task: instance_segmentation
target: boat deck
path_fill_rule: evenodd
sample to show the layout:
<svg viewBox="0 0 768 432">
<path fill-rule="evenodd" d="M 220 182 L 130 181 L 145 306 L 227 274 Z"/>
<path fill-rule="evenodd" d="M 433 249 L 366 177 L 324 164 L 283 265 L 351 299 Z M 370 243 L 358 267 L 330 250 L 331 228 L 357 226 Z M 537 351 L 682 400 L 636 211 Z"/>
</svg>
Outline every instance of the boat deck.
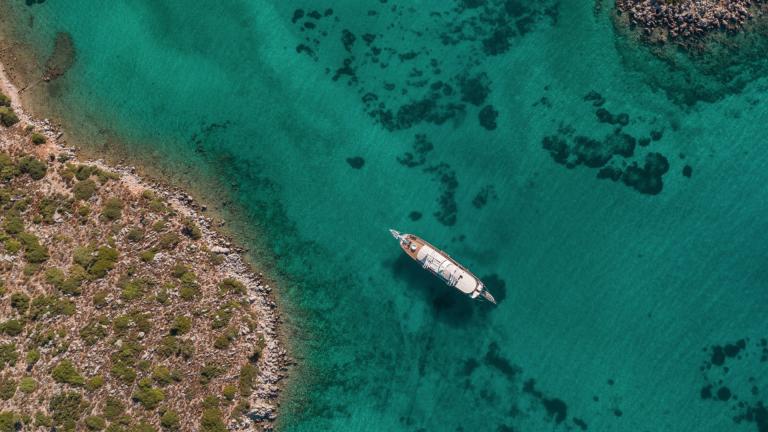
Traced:
<svg viewBox="0 0 768 432">
<path fill-rule="evenodd" d="M 406 235 L 407 243 L 401 243 L 401 248 L 412 258 L 421 263 L 423 267 L 443 279 L 448 285 L 456 288 L 466 294 L 472 294 L 482 288 L 482 284 L 475 276 L 445 253 L 418 237 L 413 235 Z"/>
</svg>

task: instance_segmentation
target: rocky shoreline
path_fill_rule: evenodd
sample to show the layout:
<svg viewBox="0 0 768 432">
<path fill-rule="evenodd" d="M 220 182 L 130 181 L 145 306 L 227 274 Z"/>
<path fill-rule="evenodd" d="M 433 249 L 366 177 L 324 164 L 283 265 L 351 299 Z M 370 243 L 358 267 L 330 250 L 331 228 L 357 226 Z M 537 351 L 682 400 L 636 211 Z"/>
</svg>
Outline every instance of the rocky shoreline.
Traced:
<svg viewBox="0 0 768 432">
<path fill-rule="evenodd" d="M 263 338 L 263 347 L 259 361 L 259 369 L 253 392 L 248 399 L 249 410 L 239 421 L 233 420 L 228 425 L 229 430 L 272 430 L 277 414 L 278 401 L 281 389 L 280 381 L 286 378 L 289 356 L 283 345 L 279 331 L 281 321 L 277 305 L 273 299 L 272 289 L 264 280 L 263 274 L 254 272 L 243 256 L 245 251 L 215 229 L 215 222 L 201 213 L 207 210 L 206 206 L 196 203 L 191 196 L 179 188 L 169 186 L 138 177 L 136 167 L 108 164 L 101 160 L 78 160 L 77 150 L 68 146 L 62 141 L 63 131 L 47 119 L 41 120 L 33 118 L 24 111 L 18 91 L 10 81 L 0 64 L 0 93 L 5 93 L 10 99 L 11 107 L 20 120 L 16 128 L 30 128 L 45 136 L 46 142 L 42 145 L 35 146 L 34 151 L 37 155 L 64 157 L 72 164 L 85 164 L 119 174 L 118 182 L 130 191 L 151 191 L 169 207 L 186 219 L 194 221 L 200 230 L 200 247 L 220 257 L 221 264 L 217 267 L 222 277 L 237 279 L 246 287 L 245 296 L 251 309 L 258 317 L 257 329 L 253 337 Z M 254 338 L 253 343 L 259 343 Z"/>
<path fill-rule="evenodd" d="M 671 42 L 686 45 L 691 41 L 716 32 L 736 33 L 742 31 L 748 22 L 764 13 L 765 0 L 679 0 L 675 1 L 653 0 L 616 0 L 616 13 L 620 21 L 640 31 L 643 38 L 652 43 L 662 43 Z"/>
</svg>

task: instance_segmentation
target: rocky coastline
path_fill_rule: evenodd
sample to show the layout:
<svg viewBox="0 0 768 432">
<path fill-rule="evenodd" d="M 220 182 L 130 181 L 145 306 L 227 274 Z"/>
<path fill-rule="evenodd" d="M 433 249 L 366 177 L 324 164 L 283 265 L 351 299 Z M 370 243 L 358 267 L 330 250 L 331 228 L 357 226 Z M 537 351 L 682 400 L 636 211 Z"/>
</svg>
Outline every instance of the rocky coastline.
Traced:
<svg viewBox="0 0 768 432">
<path fill-rule="evenodd" d="M 619 21 L 639 31 L 642 38 L 651 43 L 674 43 L 685 46 L 691 45 L 695 41 L 715 32 L 736 33 L 745 29 L 749 21 L 763 15 L 765 11 L 766 1 L 760 0 L 616 0 L 616 15 Z"/>
<path fill-rule="evenodd" d="M 222 412 L 239 414 L 226 415 L 226 427 L 230 430 L 271 430 L 276 419 L 281 382 L 287 375 L 288 354 L 285 349 L 279 332 L 280 316 L 271 288 L 265 280 L 263 274 L 255 272 L 244 257 L 245 251 L 215 229 L 215 221 L 201 213 L 207 210 L 183 190 L 138 177 L 136 167 L 108 164 L 101 160 L 81 160 L 76 149 L 66 145 L 61 128 L 48 121 L 33 118 L 24 111 L 19 94 L 0 65 L 0 93 L 7 95 L 10 107 L 18 118 L 18 123 L 0 131 L 0 151 L 19 156 L 28 153 L 48 163 L 48 171 L 63 170 L 64 165 L 85 167 L 96 172 L 114 173 L 114 185 L 109 187 L 110 192 L 122 196 L 154 196 L 153 200 L 163 203 L 171 211 L 165 218 L 170 226 L 184 228 L 175 221 L 184 221 L 197 229 L 193 244 L 186 244 L 187 239 L 182 240 L 181 246 L 174 252 L 159 251 L 148 261 L 162 264 L 170 259 L 193 263 L 204 253 L 217 263 L 213 275 L 237 281 L 243 287 L 238 302 L 256 317 L 248 331 L 240 323 L 240 334 L 229 355 L 239 355 L 250 346 L 260 346 L 257 360 L 250 357 L 258 371 L 250 394 L 243 393 L 243 405 L 248 409 L 228 408 L 215 408 Z M 215 289 L 221 290 L 221 282 L 206 278 L 205 270 L 200 270 L 197 281 L 201 291 L 208 298 L 207 284 L 212 286 L 213 300 L 207 300 L 209 307 L 217 307 Z M 86 350 L 83 355 L 89 359 L 80 366 L 85 371 L 99 371 L 103 366 L 102 361 Z M 36 146 L 29 142 L 30 133 L 44 137 Z M 190 420 L 181 418 L 182 430 L 189 430 Z M 54 257 L 52 239 L 43 239 L 41 243 L 48 244 Z M 120 393 L 107 382 L 110 395 Z M 210 396 L 200 402 L 209 410 Z M 134 211 L 134 203 L 128 203 L 125 212 Z M 186 311 L 197 317 L 194 304 Z M 43 186 L 45 190 L 56 189 L 56 184 Z M 4 275 L 6 288 L 9 288 L 8 278 L 12 273 Z M 141 332 L 138 337 L 145 342 L 149 340 Z M 15 405 L 3 403 L 2 411 Z M 226 397 L 213 396 L 224 404 Z M 100 405 L 104 401 L 94 400 L 92 406 Z M 57 214 L 56 224 L 62 223 L 61 216 Z M 94 199 L 99 203 L 104 203 L 98 195 Z M 162 418 L 158 418 L 156 425 L 162 425 Z M 200 365 L 195 365 L 191 370 L 197 371 Z M 121 249 L 119 239 L 115 248 Z M 200 344 L 193 335 L 194 344 Z M 0 343 L 4 340 L 0 330 Z M 201 333 L 203 339 L 209 336 Z M 23 404 L 16 407 L 21 410 Z"/>
</svg>

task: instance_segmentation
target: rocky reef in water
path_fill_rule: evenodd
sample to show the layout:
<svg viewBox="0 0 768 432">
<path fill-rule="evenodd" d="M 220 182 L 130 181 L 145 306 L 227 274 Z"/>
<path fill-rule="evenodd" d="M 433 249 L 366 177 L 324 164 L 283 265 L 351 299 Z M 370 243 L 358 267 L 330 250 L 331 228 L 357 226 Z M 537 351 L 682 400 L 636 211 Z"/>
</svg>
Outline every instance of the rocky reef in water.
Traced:
<svg viewBox="0 0 768 432">
<path fill-rule="evenodd" d="M 737 94 L 767 74 L 768 59 L 765 55 L 768 45 L 768 3 L 764 0 L 617 0 L 611 14 L 616 34 L 616 48 L 626 68 L 641 74 L 652 89 L 663 93 L 674 103 L 682 107 L 690 107 L 699 102 L 715 102 L 728 95 Z"/>
<path fill-rule="evenodd" d="M 720 31 L 733 33 L 741 31 L 749 20 L 765 14 L 764 0 L 616 0 L 617 16 L 620 22 L 638 30 L 646 40 L 657 43 L 672 42 L 687 45 L 689 40 L 702 37 L 714 32 Z"/>
<path fill-rule="evenodd" d="M 277 334 L 278 314 L 267 283 L 245 263 L 242 251 L 213 229 L 213 223 L 187 193 L 137 177 L 133 168 L 82 160 L 60 140 L 63 134 L 49 122 L 30 118 L 19 105 L 19 97 L 0 71 L 0 103 L 0 430 L 95 430 L 124 431 L 197 430 L 210 432 L 232 430 L 271 430 L 276 416 L 280 380 L 284 377 L 287 357 Z"/>
</svg>

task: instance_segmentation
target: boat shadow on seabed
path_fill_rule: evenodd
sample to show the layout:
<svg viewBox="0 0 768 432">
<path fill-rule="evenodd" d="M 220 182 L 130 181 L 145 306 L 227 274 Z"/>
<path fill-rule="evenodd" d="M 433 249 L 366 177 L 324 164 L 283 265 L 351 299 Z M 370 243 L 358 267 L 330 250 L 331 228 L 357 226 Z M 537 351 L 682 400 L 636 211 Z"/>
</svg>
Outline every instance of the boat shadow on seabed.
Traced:
<svg viewBox="0 0 768 432">
<path fill-rule="evenodd" d="M 422 268 L 407 255 L 400 254 L 395 260 L 387 263 L 392 269 L 394 277 L 405 282 L 409 289 L 426 302 L 430 304 L 433 315 L 436 319 L 451 325 L 464 326 L 475 319 L 483 317 L 495 308 L 489 302 L 480 302 L 474 301 L 465 295 L 450 287 Z M 504 281 L 494 275 L 481 278 L 494 294 L 498 304 L 502 303 L 507 295 Z"/>
</svg>

